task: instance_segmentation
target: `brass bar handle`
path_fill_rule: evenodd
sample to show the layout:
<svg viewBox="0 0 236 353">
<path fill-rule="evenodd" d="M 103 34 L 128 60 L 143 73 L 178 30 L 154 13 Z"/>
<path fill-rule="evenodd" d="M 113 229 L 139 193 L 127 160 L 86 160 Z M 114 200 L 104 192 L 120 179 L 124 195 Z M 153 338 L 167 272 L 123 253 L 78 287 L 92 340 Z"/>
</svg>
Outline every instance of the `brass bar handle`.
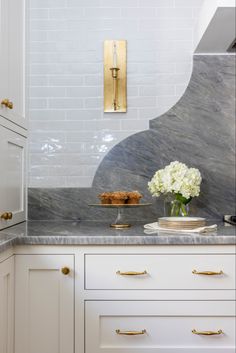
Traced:
<svg viewBox="0 0 236 353">
<path fill-rule="evenodd" d="M 70 273 L 70 269 L 67 267 L 63 267 L 61 270 L 62 274 L 67 275 Z"/>
<path fill-rule="evenodd" d="M 146 329 L 144 329 L 140 331 L 122 331 L 119 329 L 117 329 L 116 332 L 118 335 L 134 336 L 138 335 L 142 335 L 146 333 L 147 332 Z"/>
<path fill-rule="evenodd" d="M 216 275 L 222 275 L 223 273 L 223 271 L 222 270 L 217 272 L 213 271 L 198 271 L 194 269 L 192 272 L 193 274 L 202 275 L 209 275 L 207 276 Z"/>
<path fill-rule="evenodd" d="M 145 270 L 141 272 L 132 271 L 122 272 L 118 270 L 116 273 L 117 275 L 126 276 L 135 276 L 146 275 L 147 273 L 147 271 Z"/>
<path fill-rule="evenodd" d="M 217 331 L 198 331 L 194 329 L 193 328 L 192 333 L 198 335 L 210 336 L 215 335 L 219 335 L 223 334 L 223 331 L 221 329 Z"/>
</svg>

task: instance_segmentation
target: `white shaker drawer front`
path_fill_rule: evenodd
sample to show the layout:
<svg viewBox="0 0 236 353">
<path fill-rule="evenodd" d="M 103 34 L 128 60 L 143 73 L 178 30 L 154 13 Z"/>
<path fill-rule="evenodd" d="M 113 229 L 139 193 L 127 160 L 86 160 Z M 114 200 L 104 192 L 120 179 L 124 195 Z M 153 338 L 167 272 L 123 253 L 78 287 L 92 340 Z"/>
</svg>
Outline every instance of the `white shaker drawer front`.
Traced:
<svg viewBox="0 0 236 353">
<path fill-rule="evenodd" d="M 116 254 L 108 255 L 85 255 L 85 288 L 97 290 L 113 290 L 111 289 L 124 290 L 140 289 L 144 290 L 149 289 L 155 290 L 164 289 L 186 289 L 197 290 L 202 289 L 206 290 L 217 289 L 231 290 L 235 288 L 235 256 L 230 254 L 224 255 L 215 254 L 197 255 L 177 255 L 173 254 L 169 255 L 161 254 L 120 255 Z"/>
<path fill-rule="evenodd" d="M 235 353 L 235 317 L 233 316 L 235 312 L 234 302 L 195 302 L 147 301 L 149 302 L 139 301 L 134 302 L 126 301 L 88 301 L 86 305 L 86 353 L 188 353 Z"/>
</svg>

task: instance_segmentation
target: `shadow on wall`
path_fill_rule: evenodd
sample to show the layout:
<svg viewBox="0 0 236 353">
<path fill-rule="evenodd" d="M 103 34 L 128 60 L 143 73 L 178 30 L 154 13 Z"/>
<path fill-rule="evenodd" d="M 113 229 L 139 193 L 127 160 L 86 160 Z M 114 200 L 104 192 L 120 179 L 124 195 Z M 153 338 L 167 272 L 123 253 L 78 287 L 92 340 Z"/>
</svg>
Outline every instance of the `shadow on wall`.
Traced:
<svg viewBox="0 0 236 353">
<path fill-rule="evenodd" d="M 235 131 L 235 55 L 203 55 L 194 57 L 193 73 L 189 84 L 183 96 L 175 106 L 162 116 L 151 121 L 149 130 L 131 136 L 114 147 L 104 158 L 95 175 L 92 188 L 71 188 L 29 189 L 29 219 L 53 220 L 57 219 L 72 220 L 90 220 L 109 221 L 115 216 L 115 210 L 111 210 L 88 207 L 89 203 L 97 202 L 97 195 L 101 192 L 118 189 L 131 190 L 139 190 L 144 196 L 145 201 L 152 200 L 154 206 L 127 211 L 127 215 L 130 221 L 138 220 L 146 222 L 155 221 L 157 217 L 163 215 L 163 202 L 159 198 L 153 201 L 147 189 L 147 184 L 156 170 L 162 168 L 176 159 L 190 166 L 199 168 L 203 177 L 201 196 L 193 200 L 192 205 L 194 214 L 208 217 L 212 219 L 221 218 L 223 214 L 235 214 L 235 186 L 234 182 L 235 166 L 235 147 L 234 143 Z"/>
</svg>

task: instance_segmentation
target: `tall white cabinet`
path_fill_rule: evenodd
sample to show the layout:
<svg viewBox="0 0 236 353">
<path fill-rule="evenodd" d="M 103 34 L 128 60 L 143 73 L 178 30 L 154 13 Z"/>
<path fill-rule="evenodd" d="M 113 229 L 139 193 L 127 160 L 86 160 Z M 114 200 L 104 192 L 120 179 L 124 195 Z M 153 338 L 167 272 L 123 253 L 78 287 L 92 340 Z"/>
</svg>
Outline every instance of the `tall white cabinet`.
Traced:
<svg viewBox="0 0 236 353">
<path fill-rule="evenodd" d="M 27 131 L 25 101 L 25 25 L 26 21 L 25 14 L 25 0 L 0 0 L 0 229 L 2 229 L 25 220 L 26 216 L 26 143 Z"/>
<path fill-rule="evenodd" d="M 0 262 L 0 353 L 14 353 L 14 257 L 12 256 L 4 261 Z"/>
</svg>

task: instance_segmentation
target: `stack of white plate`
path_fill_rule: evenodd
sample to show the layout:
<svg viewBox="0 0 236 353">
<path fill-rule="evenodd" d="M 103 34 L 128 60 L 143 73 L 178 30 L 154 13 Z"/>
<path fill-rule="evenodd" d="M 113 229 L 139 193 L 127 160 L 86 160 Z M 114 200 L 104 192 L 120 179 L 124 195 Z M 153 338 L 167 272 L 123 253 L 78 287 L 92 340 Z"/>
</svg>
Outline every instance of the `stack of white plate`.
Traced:
<svg viewBox="0 0 236 353">
<path fill-rule="evenodd" d="M 206 225 L 206 220 L 205 218 L 197 217 L 163 217 L 158 219 L 158 223 L 161 228 L 174 229 L 180 229 L 184 230 L 184 229 L 188 230 L 197 228 L 202 227 Z"/>
</svg>

